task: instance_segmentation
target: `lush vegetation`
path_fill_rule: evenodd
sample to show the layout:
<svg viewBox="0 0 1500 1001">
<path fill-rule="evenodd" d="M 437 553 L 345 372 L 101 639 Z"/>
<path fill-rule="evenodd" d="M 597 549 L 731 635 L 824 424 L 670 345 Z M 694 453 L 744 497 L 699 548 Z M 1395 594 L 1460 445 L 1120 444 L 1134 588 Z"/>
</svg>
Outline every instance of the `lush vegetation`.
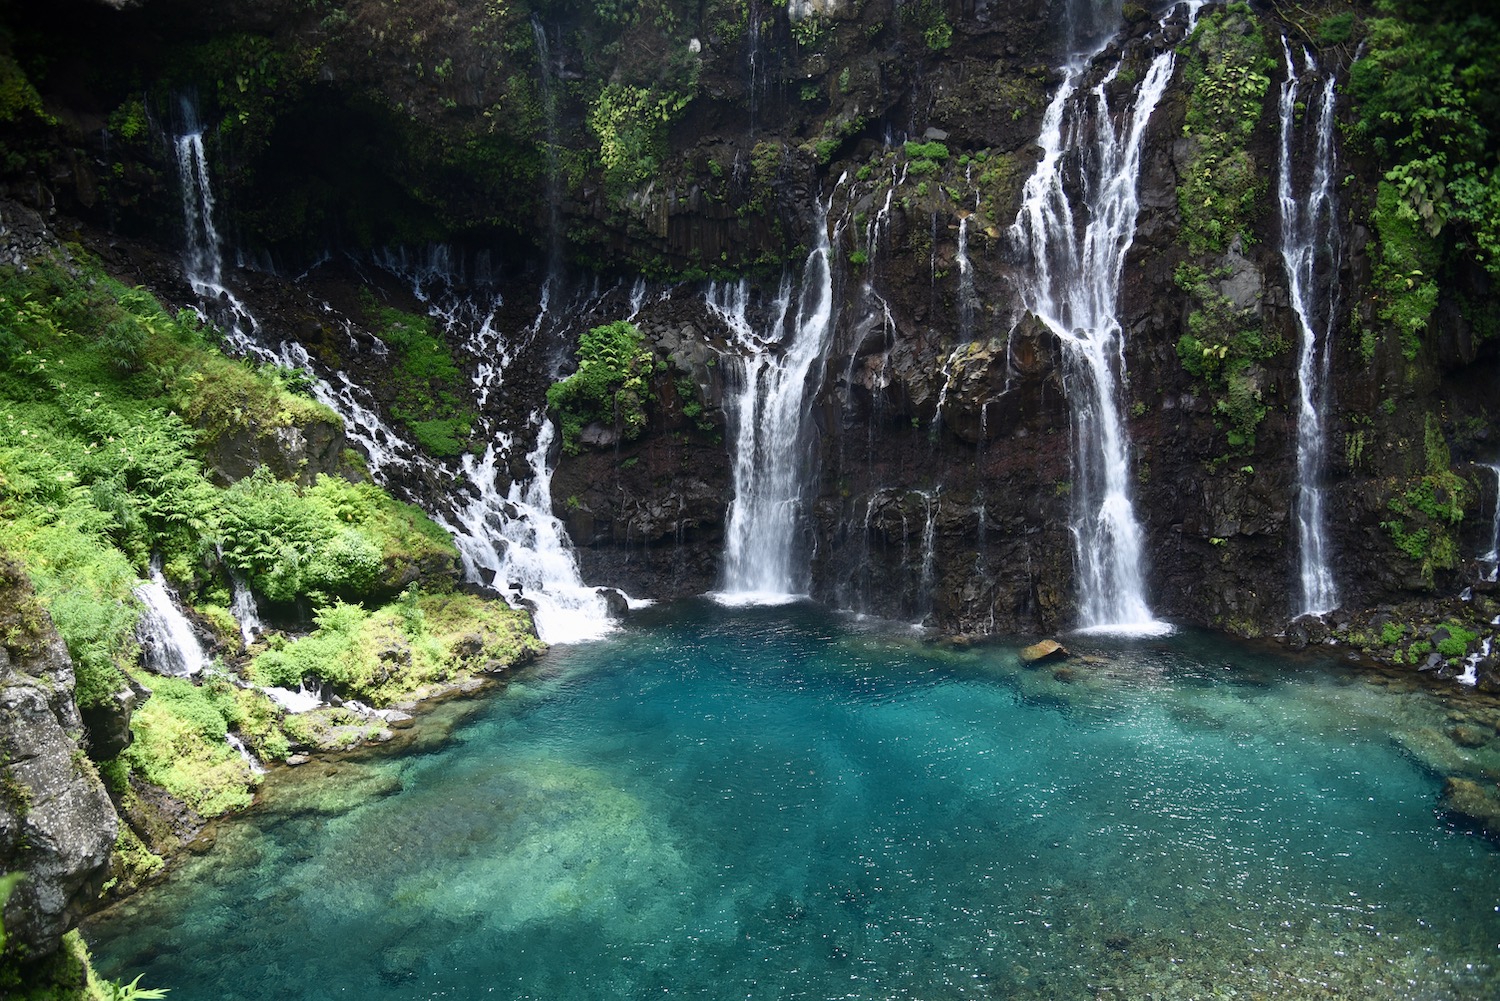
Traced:
<svg viewBox="0 0 1500 1001">
<path fill-rule="evenodd" d="M 1395 545 L 1417 568 L 1424 581 L 1431 586 L 1436 571 L 1456 568 L 1459 559 L 1456 531 L 1464 516 L 1469 491 L 1463 479 L 1452 470 L 1449 446 L 1437 419 L 1431 413 L 1426 417 L 1421 465 L 1389 500 L 1388 507 L 1394 517 L 1382 523 Z"/>
<path fill-rule="evenodd" d="M 262 470 L 225 490 L 219 523 L 224 562 L 270 600 L 286 602 L 305 595 L 320 605 L 336 599 L 356 600 L 394 595 L 425 566 L 443 567 L 457 554 L 447 534 L 413 506 L 399 502 L 371 484 L 353 484 L 341 478 L 322 475 L 308 488 L 277 480 Z"/>
<path fill-rule="evenodd" d="M 1182 168 L 1178 197 L 1183 237 L 1195 263 L 1184 263 L 1175 271 L 1176 284 L 1191 296 L 1195 306 L 1175 349 L 1185 370 L 1197 380 L 1200 388 L 1213 394 L 1215 419 L 1224 430 L 1232 453 L 1253 451 L 1257 428 L 1269 409 L 1264 393 L 1265 373 L 1259 363 L 1271 359 L 1281 346 L 1263 334 L 1254 309 L 1241 309 L 1217 285 L 1233 275 L 1222 254 L 1251 241 L 1250 223 L 1268 185 L 1249 147 L 1262 115 L 1274 65 L 1259 26 L 1247 4 L 1236 3 L 1203 15 L 1194 33 L 1184 72 L 1187 94 L 1183 131 L 1191 153 Z"/>
<path fill-rule="evenodd" d="M 292 641 L 276 636 L 251 664 L 251 674 L 259 683 L 295 688 L 309 676 L 331 684 L 342 694 L 384 706 L 422 687 L 450 680 L 461 674 L 520 663 L 541 649 L 526 615 L 497 602 L 457 593 L 425 594 L 412 587 L 396 602 L 371 612 L 354 604 L 336 603 L 318 612 L 316 632 Z"/>
<path fill-rule="evenodd" d="M 563 435 L 563 447 L 570 455 L 579 453 L 583 429 L 590 424 L 597 423 L 617 430 L 627 439 L 634 439 L 645 429 L 647 421 L 646 405 L 650 398 L 649 381 L 654 372 L 653 355 L 645 348 L 642 333 L 628 321 L 617 321 L 590 330 L 582 335 L 577 353 L 578 368 L 572 375 L 550 387 L 547 393 L 549 407 L 559 420 Z"/>
<path fill-rule="evenodd" d="M 264 469 L 227 486 L 214 483 L 203 458 L 207 446 L 252 432 L 338 420 L 325 408 L 296 394 L 306 376 L 226 358 L 215 346 L 218 334 L 191 313 L 168 315 L 150 295 L 120 284 L 80 257 L 59 257 L 0 274 L 0 545 L 18 559 L 74 658 L 79 705 L 106 705 L 138 669 L 136 587 L 149 559 L 157 556 L 186 603 L 217 628 L 231 650 L 241 642 L 229 606 L 231 577 L 239 577 L 264 601 L 316 608 L 320 630 L 296 643 L 274 634 L 252 673 L 271 683 L 315 676 L 350 694 L 384 701 L 469 668 L 512 663 L 537 647 L 526 614 L 478 598 L 417 592 L 416 581 L 448 586 L 458 555 L 449 536 L 425 516 L 373 486 L 322 472 L 304 484 L 279 480 Z M 212 673 L 202 681 L 140 676 L 153 693 L 132 715 L 132 745 L 100 769 L 117 798 L 134 796 L 131 775 L 164 789 L 206 816 L 247 806 L 255 780 L 248 765 L 225 740 L 233 732 L 262 759 L 282 759 L 299 740 L 299 721 L 287 718 L 263 695 Z M 384 314 L 400 357 L 397 376 L 406 392 L 457 376 L 448 351 L 422 322 Z M 122 831 L 119 849 L 126 879 L 162 864 L 132 832 Z M 329 638 L 356 637 L 361 657 L 339 649 Z M 383 609 L 373 606 L 400 593 L 402 600 Z"/>
<path fill-rule="evenodd" d="M 1195 32 L 1183 75 L 1188 93 L 1183 130 L 1192 147 L 1178 190 L 1183 235 L 1192 254 L 1224 251 L 1235 238 L 1249 239 L 1249 222 L 1266 185 L 1248 146 L 1261 117 L 1275 64 L 1248 4 L 1236 3 L 1203 15 Z"/>
<path fill-rule="evenodd" d="M 1217 397 L 1214 404 L 1215 419 L 1223 426 L 1231 449 L 1248 452 L 1254 449 L 1257 428 L 1269 409 L 1263 389 L 1265 373 L 1258 363 L 1274 358 L 1283 345 L 1264 335 L 1254 309 L 1238 309 L 1232 301 L 1213 287 L 1214 276 L 1186 263 L 1177 269 L 1176 280 L 1200 304 L 1188 317 L 1189 331 L 1180 337 L 1175 350 L 1184 369 Z"/>
<path fill-rule="evenodd" d="M 1451 0 L 1377 0 L 1374 17 L 1365 21 L 1364 55 L 1351 67 L 1347 93 L 1356 118 L 1351 134 L 1386 166 L 1372 214 L 1380 245 L 1374 275 L 1380 317 L 1398 330 L 1406 357 L 1414 358 L 1438 298 L 1439 271 L 1447 259 L 1475 259 L 1493 276 L 1500 276 L 1500 146 L 1494 139 L 1500 124 L 1500 22 L 1473 4 Z"/>
</svg>

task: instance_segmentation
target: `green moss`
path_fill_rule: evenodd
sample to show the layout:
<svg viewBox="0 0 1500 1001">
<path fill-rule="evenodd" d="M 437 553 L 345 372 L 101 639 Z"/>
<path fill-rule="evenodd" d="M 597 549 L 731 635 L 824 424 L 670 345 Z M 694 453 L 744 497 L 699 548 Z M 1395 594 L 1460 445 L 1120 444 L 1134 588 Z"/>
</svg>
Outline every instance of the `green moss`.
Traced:
<svg viewBox="0 0 1500 1001">
<path fill-rule="evenodd" d="M 0 122 L 15 123 L 31 119 L 54 125 L 56 120 L 46 112 L 36 88 L 24 70 L 10 54 L 0 54 Z"/>
<path fill-rule="evenodd" d="M 77 929 L 64 934 L 58 951 L 35 965 L 27 968 L 24 977 L 12 961 L 0 961 L 0 990 L 11 1001 L 110 1001 L 111 995 L 107 985 L 95 976 L 87 947 Z"/>
<path fill-rule="evenodd" d="M 1469 491 L 1463 479 L 1452 469 L 1448 445 L 1436 416 L 1428 414 L 1425 425 L 1423 458 L 1425 469 L 1407 481 L 1403 489 L 1388 501 L 1388 507 L 1395 517 L 1382 523 L 1398 550 L 1419 566 L 1420 573 L 1429 586 L 1433 584 L 1436 571 L 1455 569 L 1459 559 L 1455 529 L 1463 520 Z"/>
<path fill-rule="evenodd" d="M 462 374 L 449 347 L 435 329 L 431 318 L 375 305 L 373 298 L 367 296 L 365 303 L 381 338 L 396 355 L 392 374 L 397 394 L 391 408 L 392 414 L 412 435 L 423 449 L 434 456 L 449 457 L 463 453 L 472 430 L 473 416 L 471 409 L 459 399 L 458 388 L 462 383 Z"/>
<path fill-rule="evenodd" d="M 1437 651 L 1446 658 L 1451 659 L 1462 657 L 1467 651 L 1469 645 L 1476 639 L 1478 634 L 1453 623 L 1449 623 L 1445 627 L 1448 631 L 1448 637 L 1438 642 Z"/>
<path fill-rule="evenodd" d="M 180 678 L 151 678 L 152 696 L 132 715 L 133 742 L 120 756 L 140 778 L 167 791 L 205 816 L 215 816 L 248 806 L 254 797 L 250 791 L 257 779 L 237 752 L 228 746 L 224 738 L 238 713 L 233 687 L 220 680 L 200 687 Z"/>
<path fill-rule="evenodd" d="M 1214 414 L 1224 427 L 1230 447 L 1247 452 L 1255 447 L 1257 428 L 1269 410 L 1258 381 L 1257 363 L 1270 359 L 1280 352 L 1281 345 L 1264 337 L 1253 310 L 1238 310 L 1228 298 L 1213 289 L 1209 276 L 1198 268 L 1186 264 L 1177 269 L 1175 280 L 1199 302 L 1188 318 L 1189 331 L 1181 336 L 1175 349 L 1184 369 L 1215 395 Z"/>
<path fill-rule="evenodd" d="M 1436 279 L 1440 263 L 1438 245 L 1431 235 L 1419 225 L 1394 184 L 1384 180 L 1379 184 L 1373 220 L 1381 243 L 1372 278 L 1380 301 L 1378 316 L 1396 329 L 1401 338 L 1403 354 L 1409 361 L 1415 359 L 1420 348 L 1422 335 L 1437 305 L 1439 289 Z"/>
</svg>

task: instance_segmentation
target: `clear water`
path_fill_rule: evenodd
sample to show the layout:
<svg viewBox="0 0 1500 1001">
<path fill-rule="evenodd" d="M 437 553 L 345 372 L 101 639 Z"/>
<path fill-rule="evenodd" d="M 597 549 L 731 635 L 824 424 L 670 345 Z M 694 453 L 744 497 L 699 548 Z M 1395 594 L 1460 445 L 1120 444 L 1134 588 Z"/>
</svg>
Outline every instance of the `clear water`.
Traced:
<svg viewBox="0 0 1500 1001">
<path fill-rule="evenodd" d="M 560 651 L 452 730 L 451 738 L 407 754 L 343 765 L 335 782 L 323 763 L 272 776 L 264 808 L 220 830 L 217 848 L 85 929 L 104 972 L 172 988 L 174 1001 L 282 998 L 811 998 L 1479 998 L 1496 996 L 1500 854 L 1485 840 L 1445 825 L 1434 809 L 1439 784 L 1391 741 L 1392 714 L 1428 711 L 1321 665 L 1289 662 L 1198 636 L 1111 642 L 1068 664 L 1071 675 L 1021 668 L 1012 649 L 947 650 L 802 606 L 733 610 L 699 603 L 649 611 L 606 642 Z"/>
</svg>

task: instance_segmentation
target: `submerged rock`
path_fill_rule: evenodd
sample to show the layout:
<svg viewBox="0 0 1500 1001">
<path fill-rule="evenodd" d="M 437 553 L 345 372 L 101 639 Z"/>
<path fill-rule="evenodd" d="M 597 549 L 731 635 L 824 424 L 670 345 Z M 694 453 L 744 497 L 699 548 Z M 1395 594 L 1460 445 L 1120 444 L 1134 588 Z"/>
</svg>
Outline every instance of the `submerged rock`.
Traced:
<svg viewBox="0 0 1500 1001">
<path fill-rule="evenodd" d="M 1500 788 L 1493 783 L 1483 783 L 1462 777 L 1450 777 L 1445 782 L 1440 801 L 1441 809 L 1480 826 L 1491 835 L 1500 836 Z"/>
</svg>

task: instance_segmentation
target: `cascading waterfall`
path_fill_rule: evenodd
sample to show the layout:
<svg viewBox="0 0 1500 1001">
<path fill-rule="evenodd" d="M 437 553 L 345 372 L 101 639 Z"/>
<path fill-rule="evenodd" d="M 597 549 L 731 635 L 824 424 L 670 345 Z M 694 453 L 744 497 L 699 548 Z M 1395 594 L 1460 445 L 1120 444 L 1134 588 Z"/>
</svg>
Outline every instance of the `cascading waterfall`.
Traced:
<svg viewBox="0 0 1500 1001">
<path fill-rule="evenodd" d="M 463 468 L 472 496 L 444 526 L 453 532 L 468 579 L 484 582 L 531 604 L 539 636 L 548 644 L 581 642 L 601 637 L 613 628 L 606 602 L 597 589 L 583 585 L 575 557 L 562 523 L 551 514 L 550 479 L 547 455 L 554 436 L 553 426 L 538 413 L 531 419 L 539 424 L 535 448 L 526 456 L 533 475 L 526 483 L 513 482 L 502 494 L 496 465 L 511 443 L 506 439 L 489 445 L 482 457 L 464 456 Z"/>
<path fill-rule="evenodd" d="M 1300 81 L 1293 53 L 1283 37 L 1287 76 L 1280 90 L 1280 167 L 1278 187 L 1282 236 L 1281 251 L 1288 275 L 1290 297 L 1298 328 L 1297 524 L 1300 580 L 1298 614 L 1322 615 L 1338 607 L 1338 596 L 1326 530 L 1324 475 L 1326 464 L 1326 443 L 1323 422 L 1329 379 L 1330 343 L 1338 309 L 1336 274 L 1340 250 L 1333 182 L 1335 173 L 1334 124 L 1335 97 L 1333 73 L 1328 75 L 1320 89 L 1312 179 L 1307 190 L 1299 193 L 1295 186 L 1293 145 Z M 1316 76 L 1318 69 L 1310 53 L 1304 52 L 1304 73 Z"/>
<path fill-rule="evenodd" d="M 1045 112 L 1039 143 L 1044 156 L 1023 190 L 1023 204 L 1010 233 L 1032 263 L 1032 275 L 1022 288 L 1023 305 L 1055 334 L 1066 351 L 1065 383 L 1073 425 L 1072 531 L 1079 574 L 1080 627 L 1089 630 L 1141 634 L 1166 632 L 1170 627 L 1156 620 L 1146 602 L 1141 530 L 1130 497 L 1130 462 L 1117 393 L 1124 369 L 1123 334 L 1117 314 L 1121 271 L 1133 237 L 1139 205 L 1137 187 L 1142 147 L 1149 119 L 1173 75 L 1176 51 L 1169 46 L 1158 52 L 1134 89 L 1133 103 L 1122 109 L 1110 109 L 1106 90 L 1119 71 L 1118 64 L 1087 95 L 1080 89 L 1088 67 L 1103 48 L 1066 66 L 1064 80 Z M 1194 22 L 1201 0 L 1188 0 L 1189 23 Z M 1081 192 L 1078 206 L 1069 201 L 1069 190 Z"/>
<path fill-rule="evenodd" d="M 244 643 L 247 647 L 253 643 L 255 638 L 263 629 L 253 592 L 239 575 L 234 575 L 231 580 L 231 613 L 239 625 Z"/>
<path fill-rule="evenodd" d="M 533 473 L 527 485 L 513 484 L 503 493 L 496 471 L 513 440 L 498 433 L 482 459 L 465 456 L 463 471 L 470 489 L 468 502 L 456 503 L 452 517 L 431 509 L 427 513 L 454 534 L 470 579 L 503 590 L 511 581 L 521 586 L 521 597 L 533 610 L 538 634 L 548 643 L 573 642 L 601 636 L 612 628 L 605 600 L 593 589 L 583 587 L 563 527 L 550 513 L 550 473 L 545 462 L 552 427 L 535 416 L 532 423 L 539 424 L 536 448 L 527 457 Z M 177 138 L 188 248 L 185 260 L 189 281 L 210 306 L 228 301 L 234 307 L 226 339 L 238 350 L 260 361 L 315 373 L 316 369 L 305 347 L 292 340 L 269 346 L 258 323 L 221 283 L 221 247 L 213 217 L 214 201 L 203 143 L 189 102 L 183 102 L 190 133 Z M 413 291 L 450 335 L 484 361 L 475 368 L 476 394 L 481 401 L 501 388 L 505 367 L 548 321 L 553 275 L 542 288 L 540 314 L 514 345 L 495 327 L 499 296 L 481 302 L 452 295 L 454 264 L 446 249 L 438 247 L 418 261 L 401 254 L 379 255 L 376 264 L 411 283 Z M 453 471 L 425 456 L 380 417 L 372 395 L 343 372 L 332 373 L 331 380 L 314 379 L 312 394 L 342 417 L 347 437 L 362 448 L 375 481 L 386 484 L 398 477 L 434 483 L 454 483 Z M 268 694 L 294 712 L 318 703 L 314 694 L 279 691 Z M 592 305 L 597 296 L 580 301 L 579 311 Z"/>
<path fill-rule="evenodd" d="M 208 665 L 209 660 L 190 624 L 177 604 L 175 595 L 163 575 L 159 561 L 153 559 L 147 579 L 135 588 L 134 594 L 142 603 L 144 610 L 137 627 L 137 635 L 146 665 L 157 674 L 175 677 L 191 677 L 201 674 Z"/>
<path fill-rule="evenodd" d="M 931 613 L 935 586 L 936 542 L 937 518 L 941 502 L 941 487 L 931 492 L 921 492 L 924 504 L 924 525 L 922 539 L 922 558 L 919 582 L 919 600 L 922 610 L 922 622 Z"/>
<path fill-rule="evenodd" d="M 805 568 L 793 566 L 808 485 L 806 411 L 821 379 L 821 369 L 834 326 L 834 296 L 827 205 L 819 204 L 815 229 L 815 246 L 806 259 L 795 316 L 789 319 L 791 284 L 785 280 L 770 324 L 757 331 L 748 319 L 748 282 L 710 288 L 707 303 L 724 321 L 745 356 L 738 361 L 739 392 L 731 401 L 734 494 L 729 511 L 722 601 L 742 603 L 783 601 L 806 590 Z"/>
<path fill-rule="evenodd" d="M 560 271 L 562 254 L 560 212 L 561 192 L 558 157 L 558 115 L 554 79 L 554 67 L 545 27 L 538 16 L 533 12 L 531 22 L 539 67 L 539 85 L 546 136 L 547 179 L 545 192 L 548 214 L 548 259 L 547 280 L 549 284 Z"/>
<path fill-rule="evenodd" d="M 265 774 L 267 768 L 257 759 L 240 738 L 232 733 L 227 733 L 225 737 L 225 743 L 237 753 L 249 768 L 252 774 L 257 775 Z"/>
<path fill-rule="evenodd" d="M 1500 463 L 1486 466 L 1496 475 L 1497 496 L 1495 510 L 1492 521 L 1492 530 L 1489 550 L 1479 556 L 1480 561 L 1489 566 L 1488 581 L 1495 581 L 1500 580 Z"/>
</svg>

